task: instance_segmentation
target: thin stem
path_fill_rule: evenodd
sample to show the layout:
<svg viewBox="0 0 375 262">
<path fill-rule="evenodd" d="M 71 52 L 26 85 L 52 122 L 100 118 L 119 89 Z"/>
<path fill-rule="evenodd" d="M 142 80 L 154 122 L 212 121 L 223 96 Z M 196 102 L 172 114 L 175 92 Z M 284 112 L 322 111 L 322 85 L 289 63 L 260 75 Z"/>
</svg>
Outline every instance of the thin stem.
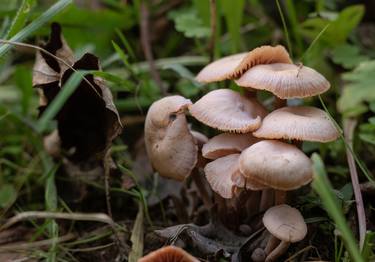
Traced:
<svg viewBox="0 0 375 262">
<path fill-rule="evenodd" d="M 191 175 L 193 180 L 195 183 L 201 196 L 203 203 L 207 210 L 211 210 L 210 209 L 212 206 L 212 202 L 210 198 L 209 194 L 206 187 L 201 175 L 200 174 L 197 168 L 194 168 Z"/>
<path fill-rule="evenodd" d="M 275 205 L 281 205 L 286 203 L 287 193 L 286 191 L 280 190 L 275 190 L 274 195 L 275 193 Z"/>
<path fill-rule="evenodd" d="M 364 206 L 360 187 L 359 183 L 357 170 L 356 168 L 355 161 L 351 153 L 348 148 L 346 150 L 347 160 L 349 167 L 352 184 L 353 189 L 356 202 L 357 213 L 358 219 L 360 249 L 362 250 L 366 234 L 366 218 Z M 344 136 L 345 140 L 349 147 L 353 148 L 353 141 L 352 143 L 355 128 L 358 122 L 354 119 L 350 118 L 348 119 L 344 119 Z"/>
<path fill-rule="evenodd" d="M 268 255 L 279 245 L 280 241 L 279 239 L 272 235 L 271 235 L 264 250 L 265 254 Z"/>
<path fill-rule="evenodd" d="M 279 261 L 277 259 L 282 255 L 285 253 L 288 248 L 291 242 L 281 241 L 279 245 L 267 256 L 265 262 Z"/>
<path fill-rule="evenodd" d="M 259 212 L 261 212 L 265 211 L 270 207 L 273 205 L 274 201 L 274 190 L 270 188 L 262 190 L 261 199 L 259 208 Z"/>
</svg>

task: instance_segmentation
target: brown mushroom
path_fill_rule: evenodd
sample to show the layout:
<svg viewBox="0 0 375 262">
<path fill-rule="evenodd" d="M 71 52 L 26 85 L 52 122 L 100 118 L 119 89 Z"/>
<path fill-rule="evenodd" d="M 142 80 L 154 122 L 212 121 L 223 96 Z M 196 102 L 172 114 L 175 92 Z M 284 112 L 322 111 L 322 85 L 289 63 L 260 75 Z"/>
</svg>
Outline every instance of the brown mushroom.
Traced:
<svg viewBox="0 0 375 262">
<path fill-rule="evenodd" d="M 247 53 L 241 53 L 228 56 L 224 57 L 209 64 L 200 71 L 197 76 L 196 79 L 198 82 L 207 83 L 219 81 L 236 78 L 242 75 L 245 71 L 254 66 L 260 64 L 283 63 L 291 63 L 291 60 L 287 52 L 284 47 L 279 45 L 274 47 L 266 45 L 256 48 L 251 51 Z"/>
<path fill-rule="evenodd" d="M 267 115 L 263 120 L 260 128 L 253 132 L 253 135 L 260 138 L 273 139 L 286 139 L 310 141 L 325 142 L 336 140 L 339 136 L 339 132 L 331 121 L 326 113 L 322 110 L 317 108 L 304 106 L 295 106 L 293 107 L 284 107 L 276 110 Z"/>
<path fill-rule="evenodd" d="M 203 145 L 202 152 L 203 157 L 210 159 L 215 159 L 231 154 L 236 153 L 240 153 L 244 149 L 257 142 L 261 140 L 254 138 L 250 133 L 244 134 L 223 133 L 209 139 L 208 142 Z"/>
<path fill-rule="evenodd" d="M 182 249 L 178 247 L 172 246 L 166 246 L 150 253 L 147 255 L 139 259 L 138 262 L 199 262 L 199 260 L 188 253 Z"/>
<path fill-rule="evenodd" d="M 162 176 L 178 180 L 182 180 L 189 176 L 197 162 L 198 147 L 195 139 L 189 130 L 185 115 L 184 113 L 187 107 L 191 104 L 190 100 L 180 96 L 169 96 L 154 102 L 149 109 L 146 117 L 145 126 L 145 139 L 146 149 L 152 164 L 155 169 Z"/>
<path fill-rule="evenodd" d="M 306 236 L 307 232 L 307 227 L 301 214 L 298 210 L 287 205 L 280 205 L 269 208 L 265 213 L 263 217 L 263 223 L 266 228 L 273 236 L 269 241 L 265 249 L 265 253 L 267 254 L 266 262 L 276 261 L 288 248 L 291 243 L 297 242 L 301 240 Z M 279 242 L 276 248 L 270 247 Z"/>
<path fill-rule="evenodd" d="M 260 90 L 266 90 L 271 92 L 278 97 L 282 99 L 293 98 L 300 98 L 309 97 L 326 92 L 330 88 L 330 83 L 319 73 L 313 69 L 305 66 L 298 66 L 293 64 L 273 63 L 275 64 L 259 65 L 253 67 L 244 73 L 240 78 L 234 81 L 240 86 Z"/>
<path fill-rule="evenodd" d="M 204 96 L 195 103 L 189 106 L 190 113 L 199 121 L 211 127 L 224 131 L 241 133 L 245 133 L 256 130 L 261 125 L 261 120 L 267 113 L 264 107 L 257 102 L 253 97 L 249 99 L 230 89 L 219 89 L 210 92 Z"/>
</svg>

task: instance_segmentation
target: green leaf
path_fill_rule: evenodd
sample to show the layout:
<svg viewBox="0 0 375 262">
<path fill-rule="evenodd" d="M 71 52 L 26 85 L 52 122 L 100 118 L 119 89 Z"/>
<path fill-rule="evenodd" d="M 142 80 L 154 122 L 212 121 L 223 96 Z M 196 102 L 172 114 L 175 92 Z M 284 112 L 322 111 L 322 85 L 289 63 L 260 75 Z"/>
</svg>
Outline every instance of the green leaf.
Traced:
<svg viewBox="0 0 375 262">
<path fill-rule="evenodd" d="M 332 50 L 332 58 L 333 62 L 342 66 L 346 69 L 352 69 L 358 65 L 360 63 L 369 59 L 365 56 L 360 54 L 360 51 L 358 47 L 354 45 L 345 44 L 343 45 L 338 46 Z"/>
<path fill-rule="evenodd" d="M 351 72 L 343 74 L 343 78 L 347 83 L 344 89 L 342 94 L 338 101 L 338 108 L 340 112 L 346 114 L 352 110 L 354 110 L 358 107 L 362 107 L 359 113 L 367 112 L 367 107 L 364 111 L 363 104 L 365 101 L 370 103 L 375 101 L 375 78 L 373 77 L 375 72 L 375 60 L 363 62 Z"/>
<path fill-rule="evenodd" d="M 185 35 L 185 37 L 192 38 L 202 38 L 209 37 L 211 33 L 210 27 L 204 25 L 202 20 L 194 9 L 185 9 L 183 10 L 173 11 L 169 13 L 169 17 L 174 21 L 175 25 L 175 29 Z"/>
<path fill-rule="evenodd" d="M 33 33 L 46 23 L 53 17 L 65 9 L 68 5 L 72 3 L 72 0 L 61 0 L 52 6 L 40 16 L 33 21 L 12 37 L 8 40 L 14 42 L 20 42 L 22 41 Z M 0 48 L 0 57 L 1 57 L 11 48 L 11 44 L 3 44 Z"/>
<path fill-rule="evenodd" d="M 17 196 L 17 192 L 13 185 L 11 184 L 4 184 L 0 186 L 0 207 L 3 208 L 7 207 L 10 204 L 15 200 Z"/>
<path fill-rule="evenodd" d="M 324 43 L 333 47 L 344 43 L 354 28 L 358 25 L 362 18 L 365 10 L 363 5 L 353 5 L 348 7 L 341 11 L 337 17 L 333 20 L 329 20 L 328 18 L 316 18 L 318 17 L 308 19 L 300 25 L 301 34 L 307 37 L 312 39 L 328 24 L 330 24 L 326 31 L 322 37 L 322 41 L 324 41 Z"/>
<path fill-rule="evenodd" d="M 352 232 L 347 224 L 346 220 L 343 214 L 337 199 L 333 193 L 334 192 L 329 180 L 328 180 L 324 165 L 322 160 L 318 154 L 314 153 L 312 156 L 313 166 L 313 170 L 314 178 L 312 184 L 313 189 L 318 193 L 321 199 L 326 211 L 333 220 L 337 228 L 340 232 L 340 234 L 344 242 L 345 246 L 353 260 L 357 262 L 363 262 L 365 261 L 361 255 L 360 251 Z"/>
<path fill-rule="evenodd" d="M 33 92 L 34 91 L 32 87 L 32 72 L 29 67 L 23 66 L 17 66 L 15 72 L 14 71 L 14 76 L 17 86 L 17 88 L 19 88 L 21 92 L 21 101 L 22 113 L 26 116 L 29 109 L 29 105 L 32 98 Z"/>
<path fill-rule="evenodd" d="M 373 249 L 375 244 L 375 232 L 368 231 L 366 234 L 364 242 L 364 247 L 362 251 L 362 256 L 364 257 L 365 261 L 373 261 L 374 257 L 374 253 Z"/>
</svg>

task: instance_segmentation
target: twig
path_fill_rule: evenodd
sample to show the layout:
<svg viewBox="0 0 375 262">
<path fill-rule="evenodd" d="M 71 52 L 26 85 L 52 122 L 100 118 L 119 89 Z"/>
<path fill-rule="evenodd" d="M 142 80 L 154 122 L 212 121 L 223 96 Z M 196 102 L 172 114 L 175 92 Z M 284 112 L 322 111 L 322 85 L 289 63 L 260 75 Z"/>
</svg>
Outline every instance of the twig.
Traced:
<svg viewBox="0 0 375 262">
<path fill-rule="evenodd" d="M 141 40 L 141 44 L 145 57 L 148 62 L 150 68 L 150 72 L 152 77 L 158 86 L 163 96 L 165 96 L 167 92 L 166 91 L 161 80 L 159 73 L 156 68 L 155 65 L 150 42 L 149 35 L 149 11 L 147 5 L 144 1 L 141 2 L 140 11 L 140 26 Z"/>
<path fill-rule="evenodd" d="M 215 49 L 216 31 L 216 15 L 217 11 L 216 6 L 216 0 L 210 0 L 210 18 L 211 32 L 211 36 L 208 48 L 210 53 L 210 61 L 213 61 L 214 57 Z"/>
<path fill-rule="evenodd" d="M 351 152 L 347 147 L 346 152 L 350 173 L 352 184 L 353 189 L 356 202 L 357 214 L 358 218 L 359 238 L 360 247 L 362 250 L 366 234 L 366 218 L 363 201 L 361 191 L 359 184 L 358 175 L 356 168 L 355 161 Z M 353 141 L 352 143 L 355 128 L 357 124 L 357 120 L 352 118 L 347 118 L 349 119 L 344 119 L 344 136 L 345 140 L 349 147 L 353 148 Z"/>
</svg>

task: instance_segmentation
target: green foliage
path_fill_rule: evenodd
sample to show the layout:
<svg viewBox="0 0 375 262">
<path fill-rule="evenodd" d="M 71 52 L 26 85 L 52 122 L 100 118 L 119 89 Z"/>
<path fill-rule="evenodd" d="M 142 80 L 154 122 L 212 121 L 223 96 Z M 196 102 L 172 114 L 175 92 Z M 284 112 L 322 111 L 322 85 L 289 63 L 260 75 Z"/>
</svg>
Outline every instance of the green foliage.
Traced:
<svg viewBox="0 0 375 262">
<path fill-rule="evenodd" d="M 209 37 L 211 33 L 210 27 L 204 25 L 203 20 L 198 16 L 198 12 L 193 9 L 182 9 L 184 10 L 173 11 L 169 13 L 169 17 L 174 21 L 176 30 L 182 33 L 187 37 L 192 38 L 202 38 Z"/>
<path fill-rule="evenodd" d="M 14 201 L 17 195 L 17 194 L 16 190 L 12 184 L 2 184 L 0 187 L 0 208 L 4 208 L 6 207 Z"/>
<path fill-rule="evenodd" d="M 241 38 L 241 32 L 237 29 L 241 27 L 241 26 L 243 18 L 243 11 L 245 3 L 245 0 L 229 1 L 231 0 L 222 0 L 221 3 L 222 11 L 224 15 L 229 34 L 230 34 L 232 46 L 232 51 L 235 52 L 239 50 Z"/>
<path fill-rule="evenodd" d="M 353 71 L 343 74 L 343 80 L 346 80 L 344 87 L 343 92 L 338 102 L 338 109 L 343 113 L 348 116 L 356 116 L 362 114 L 368 110 L 368 106 L 364 103 L 366 102 L 370 103 L 375 101 L 375 91 L 374 93 L 375 81 L 374 75 L 375 69 L 375 61 L 368 61 L 362 63 L 353 70 Z"/>
</svg>

